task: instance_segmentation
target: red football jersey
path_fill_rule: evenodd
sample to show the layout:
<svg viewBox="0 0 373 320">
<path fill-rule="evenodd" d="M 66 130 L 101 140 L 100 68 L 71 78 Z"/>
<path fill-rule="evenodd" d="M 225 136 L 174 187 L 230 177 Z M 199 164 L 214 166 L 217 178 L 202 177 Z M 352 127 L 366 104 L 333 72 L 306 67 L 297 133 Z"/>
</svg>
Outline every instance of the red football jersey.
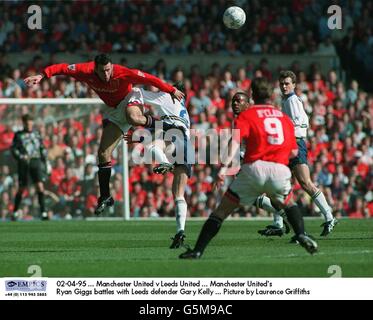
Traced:
<svg viewBox="0 0 373 320">
<path fill-rule="evenodd" d="M 102 81 L 95 73 L 94 70 L 95 62 L 91 62 L 74 64 L 69 65 L 65 63 L 52 65 L 45 68 L 44 73 L 48 79 L 49 78 L 55 75 L 68 75 L 73 77 L 77 80 L 86 83 L 90 88 L 96 92 L 99 97 L 103 100 L 105 104 L 111 107 L 116 107 L 127 95 L 132 90 L 132 85 L 137 84 L 152 85 L 164 92 L 171 93 L 175 90 L 174 87 L 164 82 L 160 79 L 147 73 L 134 69 L 130 69 L 120 65 L 113 64 L 113 75 L 109 82 Z"/>
<path fill-rule="evenodd" d="M 289 162 L 289 157 L 292 151 L 298 148 L 294 132 L 294 126 L 289 117 L 279 110 L 269 105 L 255 105 L 241 113 L 235 121 L 235 128 L 240 130 L 241 141 L 244 140 L 246 147 L 244 163 L 251 163 L 260 160 L 279 163 L 287 165 Z"/>
</svg>

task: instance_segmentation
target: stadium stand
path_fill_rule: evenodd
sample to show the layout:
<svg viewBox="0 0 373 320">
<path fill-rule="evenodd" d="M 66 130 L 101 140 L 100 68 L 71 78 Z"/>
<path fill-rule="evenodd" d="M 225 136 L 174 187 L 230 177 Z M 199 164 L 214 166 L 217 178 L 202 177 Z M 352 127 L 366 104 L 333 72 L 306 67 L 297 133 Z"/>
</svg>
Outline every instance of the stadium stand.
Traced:
<svg viewBox="0 0 373 320">
<path fill-rule="evenodd" d="M 274 99 L 279 106 L 280 94 L 277 80 L 278 68 L 269 68 L 265 58 L 259 64 L 248 63 L 235 68 L 214 62 L 208 72 L 202 72 L 197 64 L 188 69 L 169 68 L 166 54 L 179 54 L 181 59 L 184 55 L 201 53 L 226 55 L 232 58 L 249 54 L 293 54 L 295 59 L 297 55 L 338 55 L 341 62 L 341 70 L 320 70 L 315 63 L 303 68 L 292 66 L 299 79 L 297 93 L 304 102 L 311 124 L 308 143 L 310 164 L 313 178 L 324 192 L 336 215 L 357 218 L 373 217 L 373 149 L 372 145 L 373 119 L 373 67 L 372 2 L 358 1 L 348 2 L 343 6 L 344 32 L 336 32 L 323 28 L 325 1 L 280 1 L 281 5 L 255 1 L 245 2 L 244 10 L 251 13 L 242 33 L 229 32 L 223 28 L 219 18 L 224 8 L 218 1 L 181 1 L 165 0 L 153 3 L 149 1 L 104 2 L 76 1 L 71 4 L 43 2 L 43 9 L 46 13 L 44 23 L 51 25 L 47 32 L 36 32 L 30 37 L 23 25 L 23 13 L 27 11 L 25 2 L 0 2 L 0 97 L 23 98 L 96 97 L 89 88 L 71 78 L 56 77 L 42 83 L 39 88 L 26 88 L 22 80 L 26 76 L 38 72 L 45 66 L 53 63 L 55 53 L 79 53 L 112 52 L 122 54 L 159 53 L 165 58 L 144 69 L 168 81 L 183 80 L 187 90 L 187 106 L 192 119 L 192 128 L 226 128 L 232 125 L 232 111 L 228 102 L 236 90 L 248 90 L 253 76 L 262 76 L 272 80 L 276 87 Z M 38 127 L 44 137 L 52 169 L 46 186 L 49 193 L 49 207 L 56 218 L 81 217 L 92 216 L 97 197 L 96 153 L 101 132 L 101 117 L 97 109 L 88 109 L 78 114 L 71 108 L 8 106 L 0 105 L 0 212 L 2 219 L 6 219 L 13 208 L 13 201 L 17 187 L 16 171 L 9 150 L 14 131 L 20 128 L 19 115 L 30 112 L 40 117 Z M 151 166 L 130 166 L 131 217 L 173 216 L 174 203 L 170 191 L 171 177 L 152 174 Z M 218 167 L 213 165 L 196 165 L 188 186 L 186 198 L 190 216 L 208 216 L 222 195 L 212 191 L 211 186 Z M 111 183 L 117 203 L 110 215 L 120 215 L 122 203 L 121 154 L 116 152 Z M 295 196 L 305 215 L 314 216 L 319 215 L 309 198 L 299 186 L 295 185 Z M 37 210 L 36 192 L 31 186 L 22 206 L 25 219 L 31 219 Z M 255 208 L 244 208 L 236 215 L 245 216 L 256 216 L 267 214 Z M 27 60 L 15 66 L 9 62 L 16 53 L 27 53 Z M 41 58 L 40 53 L 51 54 L 50 62 Z M 148 19 L 150 11 L 158 19 Z"/>
</svg>

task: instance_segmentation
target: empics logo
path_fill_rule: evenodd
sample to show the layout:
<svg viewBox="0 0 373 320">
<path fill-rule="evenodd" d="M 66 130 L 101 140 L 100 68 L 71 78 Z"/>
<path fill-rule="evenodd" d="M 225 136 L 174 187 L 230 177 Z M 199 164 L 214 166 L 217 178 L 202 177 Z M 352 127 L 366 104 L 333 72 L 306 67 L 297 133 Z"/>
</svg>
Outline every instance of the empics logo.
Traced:
<svg viewBox="0 0 373 320">
<path fill-rule="evenodd" d="M 7 287 L 12 288 L 17 285 L 17 282 L 13 281 L 8 281 L 6 284 Z"/>
<path fill-rule="evenodd" d="M 36 291 L 46 291 L 47 285 L 47 281 L 43 280 L 7 280 L 9 281 L 5 281 L 5 291 L 21 291 L 25 292 Z"/>
<path fill-rule="evenodd" d="M 40 6 L 36 5 L 33 5 L 29 6 L 27 11 L 29 14 L 33 14 L 28 18 L 27 24 L 29 29 L 32 30 L 36 30 L 34 29 L 41 30 L 42 28 L 42 11 Z"/>
</svg>

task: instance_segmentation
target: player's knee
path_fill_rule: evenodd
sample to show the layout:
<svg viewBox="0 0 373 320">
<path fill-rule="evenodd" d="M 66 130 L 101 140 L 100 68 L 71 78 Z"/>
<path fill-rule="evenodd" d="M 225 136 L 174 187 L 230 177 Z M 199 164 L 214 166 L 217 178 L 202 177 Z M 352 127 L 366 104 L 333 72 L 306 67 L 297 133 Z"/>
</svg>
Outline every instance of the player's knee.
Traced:
<svg viewBox="0 0 373 320">
<path fill-rule="evenodd" d="M 172 188 L 172 192 L 175 200 L 176 199 L 183 198 L 184 200 L 185 188 L 184 186 L 176 186 Z"/>
<path fill-rule="evenodd" d="M 216 218 L 217 217 L 223 221 L 231 214 L 220 210 L 215 210 L 213 214 Z"/>
<path fill-rule="evenodd" d="M 129 113 L 127 116 L 127 120 L 130 125 L 134 126 L 141 125 L 141 122 L 138 115 L 136 114 Z"/>
<path fill-rule="evenodd" d="M 103 148 L 99 148 L 98 153 L 98 159 L 99 163 L 109 162 L 111 159 L 111 150 L 109 148 L 105 149 Z"/>
<path fill-rule="evenodd" d="M 133 106 L 130 108 L 128 108 L 126 113 L 127 121 L 130 125 L 135 126 L 144 125 L 146 122 L 146 118 L 145 118 L 141 109 L 140 106 Z"/>
<path fill-rule="evenodd" d="M 183 203 L 187 204 L 186 203 L 186 201 L 184 197 L 185 196 L 178 196 L 176 198 L 175 196 L 175 201 L 176 205 L 178 202 Z"/>
</svg>

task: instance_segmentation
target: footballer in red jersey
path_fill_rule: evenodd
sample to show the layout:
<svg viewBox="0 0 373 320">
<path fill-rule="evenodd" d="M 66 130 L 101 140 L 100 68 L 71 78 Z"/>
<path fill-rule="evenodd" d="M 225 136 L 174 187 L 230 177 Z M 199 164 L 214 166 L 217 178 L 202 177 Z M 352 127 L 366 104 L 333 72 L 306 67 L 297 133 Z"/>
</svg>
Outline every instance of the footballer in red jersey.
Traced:
<svg viewBox="0 0 373 320">
<path fill-rule="evenodd" d="M 305 234 L 303 218 L 299 209 L 291 199 L 286 199 L 291 190 L 291 172 L 287 165 L 290 158 L 296 156 L 298 151 L 292 122 L 285 114 L 271 106 L 270 101 L 273 91 L 271 84 L 264 78 L 255 78 L 251 87 L 254 104 L 245 111 L 241 112 L 235 122 L 236 128 L 240 130 L 240 139 L 246 143 L 246 152 L 243 164 L 240 171 L 224 195 L 218 207 L 209 217 L 203 226 L 193 250 L 189 249 L 178 257 L 182 259 L 196 259 L 200 258 L 211 239 L 217 234 L 224 220 L 241 204 L 250 206 L 255 203 L 256 198 L 264 193 L 271 199 L 272 203 L 278 210 L 284 209 L 288 220 L 292 227 L 300 244 L 311 254 L 317 252 L 317 243 Z M 219 172 L 217 186 L 222 185 L 224 172 L 228 172 L 227 167 L 223 167 Z M 239 150 L 232 150 L 232 155 L 236 154 Z M 234 105 L 237 94 L 233 98 Z"/>
<path fill-rule="evenodd" d="M 273 207 L 269 198 L 264 194 L 256 199 L 255 205 L 260 208 L 265 210 L 273 214 L 273 224 L 266 226 L 266 228 L 258 231 L 259 234 L 267 236 L 281 236 L 290 232 L 290 227 L 287 222 L 287 221 L 283 219 L 281 214 L 285 214 L 281 211 L 279 215 L 277 210 Z M 246 93 L 242 92 L 237 92 L 232 99 L 232 110 L 236 119 L 239 115 L 239 114 L 246 110 L 250 107 L 250 97 Z M 241 150 L 240 154 L 242 159 L 244 158 L 245 154 L 244 150 L 246 145 L 243 142 L 241 145 Z M 285 226 L 285 231 L 282 230 Z"/>
<path fill-rule="evenodd" d="M 235 121 L 235 128 L 240 130 L 240 137 L 245 143 L 246 147 L 244 159 L 243 163 L 253 163 L 258 160 L 278 163 L 286 165 L 289 163 L 289 158 L 293 150 L 297 150 L 297 146 L 294 131 L 294 127 L 290 119 L 281 111 L 270 105 L 254 105 L 240 114 Z"/>
<path fill-rule="evenodd" d="M 152 85 L 180 100 L 185 96 L 182 92 L 170 85 L 165 83 L 159 78 L 136 69 L 130 69 L 120 65 L 113 64 L 109 56 L 105 54 L 101 54 L 95 57 L 95 60 L 87 63 L 68 64 L 64 63 L 52 65 L 45 68 L 42 74 L 28 77 L 24 80 L 27 86 L 31 86 L 39 83 L 45 77 L 49 78 L 55 75 L 67 75 L 73 77 L 77 80 L 86 83 L 102 99 L 106 106 L 104 112 L 104 128 L 98 152 L 98 165 L 99 169 L 98 173 L 100 189 L 100 195 L 95 213 L 99 214 L 103 212 L 105 208 L 114 204 L 114 201 L 110 194 L 109 185 L 111 173 L 111 154 L 122 138 L 124 132 L 128 131 L 129 126 L 126 116 L 126 112 L 128 101 L 131 95 L 132 87 L 135 84 Z"/>
</svg>

